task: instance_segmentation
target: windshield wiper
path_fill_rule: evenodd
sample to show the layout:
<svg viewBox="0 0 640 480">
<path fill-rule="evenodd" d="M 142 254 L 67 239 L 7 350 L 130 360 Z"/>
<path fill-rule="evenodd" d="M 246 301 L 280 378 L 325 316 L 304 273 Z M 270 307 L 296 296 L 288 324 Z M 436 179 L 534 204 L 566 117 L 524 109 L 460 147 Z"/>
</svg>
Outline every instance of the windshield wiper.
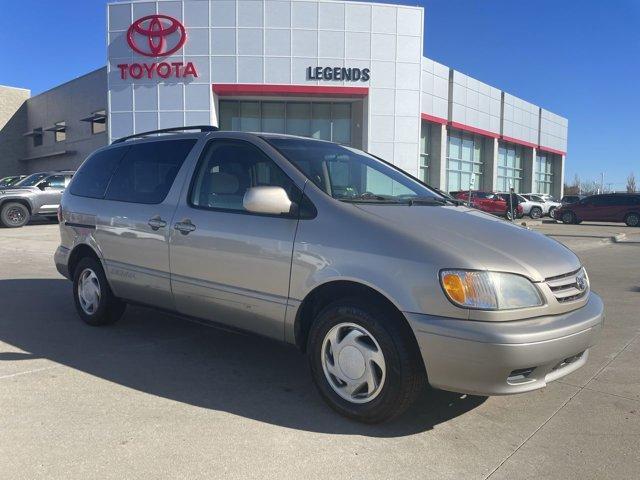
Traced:
<svg viewBox="0 0 640 480">
<path fill-rule="evenodd" d="M 393 203 L 395 204 L 404 203 L 391 196 L 380 195 L 367 192 L 364 193 L 359 195 L 346 197 L 338 197 L 338 200 L 346 202 L 359 203 L 359 202 L 384 203 Z"/>
<path fill-rule="evenodd" d="M 414 197 L 406 199 L 406 203 L 410 206 L 417 205 L 432 205 L 436 206 L 447 205 L 448 200 L 434 197 Z"/>
</svg>

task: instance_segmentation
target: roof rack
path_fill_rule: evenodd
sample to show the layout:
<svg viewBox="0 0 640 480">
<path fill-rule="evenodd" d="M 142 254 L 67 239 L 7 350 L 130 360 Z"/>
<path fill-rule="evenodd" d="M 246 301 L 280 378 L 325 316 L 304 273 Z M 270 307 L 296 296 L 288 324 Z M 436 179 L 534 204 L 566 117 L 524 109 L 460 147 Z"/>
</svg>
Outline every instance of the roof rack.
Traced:
<svg viewBox="0 0 640 480">
<path fill-rule="evenodd" d="M 201 132 L 211 132 L 220 130 L 216 127 L 208 125 L 202 125 L 200 126 L 193 126 L 175 127 L 144 132 L 120 138 L 113 141 L 112 145 L 126 142 L 128 140 L 138 138 L 143 138 L 152 135 L 179 132 L 191 130 L 198 130 Z"/>
</svg>

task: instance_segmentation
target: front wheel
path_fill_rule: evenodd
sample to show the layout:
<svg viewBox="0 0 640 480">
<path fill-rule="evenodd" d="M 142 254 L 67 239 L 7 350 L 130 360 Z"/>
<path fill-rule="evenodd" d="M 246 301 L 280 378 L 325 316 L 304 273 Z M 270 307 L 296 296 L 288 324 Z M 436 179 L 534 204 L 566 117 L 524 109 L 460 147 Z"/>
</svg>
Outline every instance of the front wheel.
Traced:
<svg viewBox="0 0 640 480">
<path fill-rule="evenodd" d="M 533 219 L 538 219 L 542 217 L 542 209 L 539 207 L 532 207 L 530 211 L 529 216 Z"/>
<path fill-rule="evenodd" d="M 557 207 L 550 207 L 548 214 L 550 218 L 555 219 L 555 211 Z"/>
<path fill-rule="evenodd" d="M 640 215 L 636 213 L 631 213 L 626 216 L 625 221 L 626 225 L 630 227 L 638 227 L 640 224 Z"/>
<path fill-rule="evenodd" d="M 7 228 L 17 228 L 22 227 L 28 223 L 30 219 L 30 213 L 28 208 L 23 204 L 15 202 L 9 202 L 4 205 L 0 211 L 0 223 Z"/>
<path fill-rule="evenodd" d="M 561 218 L 563 223 L 566 224 L 571 224 L 576 223 L 576 218 L 574 213 L 569 211 L 563 213 Z"/>
<path fill-rule="evenodd" d="M 400 415 L 415 399 L 426 380 L 421 358 L 411 330 L 403 324 L 397 313 L 392 312 L 388 309 L 354 299 L 337 301 L 322 310 L 313 323 L 308 342 L 308 354 L 314 382 L 325 401 L 340 414 L 365 423 L 379 423 Z"/>
<path fill-rule="evenodd" d="M 101 264 L 94 258 L 87 257 L 80 260 L 74 271 L 73 293 L 77 312 L 81 319 L 86 323 L 93 326 L 100 326 L 114 323 L 121 318 L 126 308 L 126 304 L 114 296 L 109 286 Z"/>
</svg>

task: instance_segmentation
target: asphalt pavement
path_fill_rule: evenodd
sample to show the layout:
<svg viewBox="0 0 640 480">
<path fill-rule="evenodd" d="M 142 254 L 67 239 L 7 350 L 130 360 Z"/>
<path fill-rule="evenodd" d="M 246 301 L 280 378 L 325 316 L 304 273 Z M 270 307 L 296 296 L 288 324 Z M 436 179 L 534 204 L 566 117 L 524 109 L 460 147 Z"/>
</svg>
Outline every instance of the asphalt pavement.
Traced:
<svg viewBox="0 0 640 480">
<path fill-rule="evenodd" d="M 290 347 L 254 336 L 220 330 L 143 308 L 129 308 L 121 322 L 108 328 L 92 328 L 81 323 L 74 310 L 70 283 L 57 274 L 51 259 L 58 242 L 58 225 L 40 223 L 17 230 L 0 229 L 0 479 L 146 479 L 175 478 L 434 479 L 579 479 L 640 478 L 640 243 L 603 241 L 599 238 L 630 229 L 621 225 L 543 225 L 536 228 L 576 248 L 588 270 L 594 290 L 604 297 L 607 317 L 603 334 L 585 367 L 539 391 L 515 396 L 485 398 L 428 390 L 411 410 L 395 422 L 376 426 L 361 425 L 338 416 L 324 404 L 312 385 L 305 357 Z"/>
</svg>

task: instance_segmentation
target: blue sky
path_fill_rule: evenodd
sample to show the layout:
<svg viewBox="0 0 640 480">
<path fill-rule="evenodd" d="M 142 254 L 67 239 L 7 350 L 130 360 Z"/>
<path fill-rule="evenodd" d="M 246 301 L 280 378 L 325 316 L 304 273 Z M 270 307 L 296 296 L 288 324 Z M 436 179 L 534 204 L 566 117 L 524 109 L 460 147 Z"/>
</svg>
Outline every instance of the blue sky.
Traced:
<svg viewBox="0 0 640 480">
<path fill-rule="evenodd" d="M 614 188 L 622 189 L 631 170 L 640 178 L 640 152 L 637 147 L 640 128 L 640 2 L 636 0 L 448 0 L 396 1 L 389 2 L 424 6 L 426 11 L 425 55 L 513 94 L 569 118 L 569 142 L 566 177 L 571 180 L 576 172 L 584 179 L 599 179 L 601 170 L 605 172 L 605 183 L 613 183 Z M 105 64 L 105 0 L 66 0 L 55 2 L 55 8 L 46 8 L 45 0 L 21 0 L 17 2 L 0 2 L 0 42 L 4 47 L 0 72 L 0 84 L 29 88 L 36 94 Z"/>
</svg>

